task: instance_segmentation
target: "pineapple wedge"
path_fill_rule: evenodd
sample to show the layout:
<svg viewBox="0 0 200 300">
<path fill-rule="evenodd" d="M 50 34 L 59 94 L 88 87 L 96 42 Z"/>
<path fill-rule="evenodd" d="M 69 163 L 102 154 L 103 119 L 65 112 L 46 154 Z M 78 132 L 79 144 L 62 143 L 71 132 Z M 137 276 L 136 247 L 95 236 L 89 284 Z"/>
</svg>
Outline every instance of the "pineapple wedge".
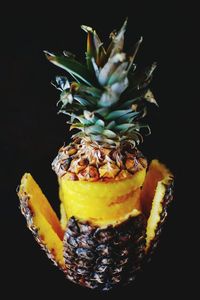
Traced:
<svg viewBox="0 0 200 300">
<path fill-rule="evenodd" d="M 18 194 L 20 201 L 20 206 L 22 213 L 25 217 L 27 221 L 28 228 L 32 231 L 36 239 L 43 249 L 44 249 L 51 260 L 62 269 L 65 267 L 63 256 L 63 246 L 62 242 L 64 233 L 61 227 L 59 220 L 56 215 L 48 201 L 37 184 L 29 173 L 25 173 L 21 180 L 21 184 L 19 189 Z"/>
</svg>

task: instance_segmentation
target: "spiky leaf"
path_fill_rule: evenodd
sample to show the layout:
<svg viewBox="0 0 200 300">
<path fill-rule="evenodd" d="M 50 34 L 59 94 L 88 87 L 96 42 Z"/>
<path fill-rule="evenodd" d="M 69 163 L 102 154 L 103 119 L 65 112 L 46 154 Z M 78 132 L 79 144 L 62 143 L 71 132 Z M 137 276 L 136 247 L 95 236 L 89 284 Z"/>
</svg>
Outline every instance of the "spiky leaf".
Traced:
<svg viewBox="0 0 200 300">
<path fill-rule="evenodd" d="M 69 73 L 74 77 L 79 79 L 83 82 L 91 86 L 96 83 L 94 78 L 90 72 L 84 65 L 80 63 L 76 60 L 74 58 L 62 56 L 57 56 L 47 51 L 44 51 L 46 56 L 49 61 L 65 70 Z"/>
</svg>

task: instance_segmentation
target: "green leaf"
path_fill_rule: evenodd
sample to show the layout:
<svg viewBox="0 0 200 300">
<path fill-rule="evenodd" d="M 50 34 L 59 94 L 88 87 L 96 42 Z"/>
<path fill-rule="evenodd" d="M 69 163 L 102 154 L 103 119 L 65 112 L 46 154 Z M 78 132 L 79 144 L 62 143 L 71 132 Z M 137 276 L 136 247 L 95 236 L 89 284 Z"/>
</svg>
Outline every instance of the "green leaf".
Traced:
<svg viewBox="0 0 200 300">
<path fill-rule="evenodd" d="M 87 125 L 88 126 L 92 124 L 92 122 L 80 116 L 76 116 L 76 120 L 77 118 L 82 124 L 86 126 Z"/>
<path fill-rule="evenodd" d="M 95 30 L 94 29 L 93 34 L 94 44 L 96 48 L 96 62 L 99 67 L 102 67 L 104 65 L 106 58 L 106 52 L 103 46 L 103 44 L 100 39 Z"/>
<path fill-rule="evenodd" d="M 125 123 L 124 124 L 120 124 L 115 126 L 115 128 L 121 132 L 125 132 L 129 129 L 135 127 L 135 124 Z"/>
<path fill-rule="evenodd" d="M 106 137 L 111 138 L 111 139 L 116 137 L 116 133 L 108 129 L 105 129 L 103 132 L 103 133 Z"/>
<path fill-rule="evenodd" d="M 138 125 L 140 132 L 142 128 L 142 135 L 143 133 L 146 137 L 147 136 L 151 134 L 151 130 L 148 124 L 143 124 L 139 123 Z M 146 132 L 143 131 L 146 130 Z"/>
<path fill-rule="evenodd" d="M 82 25 L 81 27 L 87 34 L 87 49 L 86 56 L 88 68 L 92 71 L 93 71 L 93 67 L 92 58 L 94 58 L 97 65 L 97 66 L 101 66 L 102 64 L 105 60 L 106 55 L 105 50 L 101 41 L 95 30 L 88 26 Z"/>
<path fill-rule="evenodd" d="M 119 96 L 114 92 L 111 90 L 107 90 L 107 91 L 103 93 L 98 103 L 98 106 L 101 107 L 110 107 L 114 104 L 119 100 Z"/>
<path fill-rule="evenodd" d="M 79 91 L 77 91 L 75 95 L 75 97 L 78 97 L 84 99 L 89 102 L 91 107 L 94 109 L 95 109 L 97 104 L 95 103 L 97 103 L 97 99 L 94 98 L 94 97 L 87 94 L 83 92 Z"/>
<path fill-rule="evenodd" d="M 74 100 L 76 100 L 80 105 L 84 107 L 85 106 L 86 107 L 91 106 L 91 103 L 85 99 L 81 97 L 80 96 L 75 94 L 76 95 L 73 95 Z"/>
<path fill-rule="evenodd" d="M 84 118 L 90 122 L 92 124 L 93 124 L 99 119 L 95 116 L 94 112 L 89 112 L 91 111 L 84 110 L 83 112 Z"/>
<path fill-rule="evenodd" d="M 129 114 L 132 110 L 133 109 L 129 109 L 125 110 L 117 110 L 110 113 L 105 117 L 106 120 L 111 121 L 111 120 L 115 120 L 120 117 L 127 114 L 128 112 Z"/>
<path fill-rule="evenodd" d="M 66 90 L 70 88 L 70 84 L 67 78 L 68 77 L 62 76 L 56 76 L 55 79 L 55 81 L 52 81 L 51 84 L 57 89 L 61 91 Z"/>
<path fill-rule="evenodd" d="M 131 75 L 130 71 L 128 75 L 129 83 L 129 87 L 127 91 L 128 94 L 132 94 L 130 93 L 134 91 L 134 90 L 138 90 L 143 89 L 147 87 L 151 81 L 153 72 L 157 66 L 155 62 L 149 67 L 148 67 L 143 71 L 136 71 L 133 73 Z"/>
<path fill-rule="evenodd" d="M 73 76 L 77 77 L 79 79 L 83 82 L 90 86 L 94 85 L 96 83 L 94 77 L 86 67 L 73 58 L 71 57 L 59 56 L 55 56 L 54 54 L 47 52 L 49 51 L 44 51 L 45 54 L 47 59 L 54 64 L 60 67 L 65 70 Z"/>
<path fill-rule="evenodd" d="M 84 125 L 81 123 L 74 123 L 70 126 L 70 130 L 74 129 L 74 128 L 78 129 L 82 130 L 80 129 L 84 128 Z"/>
<path fill-rule="evenodd" d="M 127 18 L 119 31 L 116 35 L 114 35 L 110 44 L 107 51 L 107 57 L 111 57 L 118 53 L 122 51 L 124 46 L 124 36 L 126 29 L 128 19 L 127 21 Z"/>
<path fill-rule="evenodd" d="M 88 69 L 91 71 L 93 71 L 93 66 L 91 60 L 94 56 L 95 59 L 96 55 L 96 49 L 94 44 L 93 35 L 93 29 L 90 27 L 83 25 L 81 27 L 86 33 L 87 31 L 87 47 L 86 58 Z"/>
<path fill-rule="evenodd" d="M 118 82 L 116 82 L 110 87 L 113 92 L 115 93 L 119 96 L 126 90 L 129 84 L 128 78 L 126 76 L 125 78 Z"/>
<path fill-rule="evenodd" d="M 103 127 L 98 125 L 94 125 L 86 127 L 85 128 L 85 132 L 88 134 L 101 134 L 103 130 Z"/>
<path fill-rule="evenodd" d="M 111 121 L 111 123 L 110 121 L 106 127 L 106 129 L 111 129 L 115 128 L 116 124 L 116 122 L 115 121 Z"/>
<path fill-rule="evenodd" d="M 93 56 L 91 59 L 91 61 L 93 66 L 93 70 L 97 79 L 98 79 L 100 72 L 99 68 L 98 67 L 94 58 Z"/>
<path fill-rule="evenodd" d="M 128 70 L 130 70 L 130 69 L 132 66 L 135 59 L 136 55 L 143 40 L 143 37 L 140 37 L 140 38 L 134 46 L 132 56 L 131 54 L 129 66 Z"/>
<path fill-rule="evenodd" d="M 95 110 L 95 114 L 96 113 L 102 116 L 102 117 L 106 117 L 107 113 L 108 115 L 109 109 L 106 107 L 105 107 Z"/>
<path fill-rule="evenodd" d="M 73 97 L 71 93 L 64 90 L 64 91 L 61 92 L 59 101 L 57 103 L 57 107 L 58 105 L 58 104 L 62 102 L 62 104 L 61 109 L 62 109 L 68 105 L 66 104 L 72 104 L 73 102 Z"/>
<path fill-rule="evenodd" d="M 82 124 L 86 126 L 86 125 L 89 126 L 92 124 L 94 124 L 89 120 L 85 119 L 84 116 L 76 115 L 76 114 L 65 111 L 60 111 L 65 114 L 66 114 L 66 115 L 71 117 L 70 122 L 71 124 L 75 122 L 73 121 L 77 119 L 81 124 Z"/>
<path fill-rule="evenodd" d="M 88 105 L 94 109 L 97 107 L 97 103 L 100 98 L 101 98 L 102 92 L 102 91 L 94 87 L 89 87 L 84 84 L 76 84 L 75 88 L 71 87 L 73 88 L 71 89 L 74 94 L 74 97 L 81 101 L 81 99 L 82 99 L 88 102 Z"/>
<path fill-rule="evenodd" d="M 88 94 L 94 97 L 95 98 L 99 99 L 101 96 L 102 95 L 102 91 L 99 89 L 95 87 L 89 87 L 83 84 L 79 84 L 78 91 L 81 92 Z"/>
<path fill-rule="evenodd" d="M 101 143 L 101 142 L 105 144 L 108 143 L 106 144 L 114 145 L 115 143 L 116 142 L 111 139 L 109 139 L 104 136 L 100 135 L 90 134 L 91 139 L 94 141 Z"/>
<path fill-rule="evenodd" d="M 125 53 L 118 53 L 113 56 L 113 57 L 109 59 L 107 63 L 104 65 L 99 74 L 99 76 L 98 80 L 101 86 L 105 86 L 108 82 L 110 78 L 110 76 L 114 73 L 116 69 L 119 65 L 121 63 L 125 62 L 126 57 Z"/>
<path fill-rule="evenodd" d="M 141 101 L 142 97 L 137 97 L 133 99 L 127 100 L 118 107 L 121 109 L 123 109 L 131 107 L 131 105 L 138 102 L 139 101 Z"/>
<path fill-rule="evenodd" d="M 123 115 L 116 120 L 118 123 L 123 123 L 128 121 L 130 124 L 130 121 L 133 121 L 136 117 L 137 119 L 137 116 L 142 112 L 131 112 L 129 113 L 128 113 L 124 115 Z"/>
<path fill-rule="evenodd" d="M 116 69 L 110 77 L 107 84 L 110 85 L 115 84 L 113 83 L 118 82 L 125 78 L 127 76 L 127 72 L 126 69 L 128 65 L 128 62 L 122 62 Z"/>
<path fill-rule="evenodd" d="M 105 122 L 103 120 L 99 119 L 98 119 L 95 124 L 96 125 L 100 126 L 105 127 Z"/>
</svg>

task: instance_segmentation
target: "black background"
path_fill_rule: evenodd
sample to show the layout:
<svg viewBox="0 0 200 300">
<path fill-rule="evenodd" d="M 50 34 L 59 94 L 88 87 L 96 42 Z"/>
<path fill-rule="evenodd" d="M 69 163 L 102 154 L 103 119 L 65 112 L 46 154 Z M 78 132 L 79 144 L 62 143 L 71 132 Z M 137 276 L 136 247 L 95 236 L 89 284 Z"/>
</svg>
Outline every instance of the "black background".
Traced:
<svg viewBox="0 0 200 300">
<path fill-rule="evenodd" d="M 187 7 L 182 3 L 175 2 L 171 5 L 165 3 L 148 5 L 142 0 L 140 5 L 133 1 L 117 3 L 89 2 L 80 3 L 70 2 L 49 4 L 45 7 L 17 6 L 3 11 L 1 30 L 0 78 L 1 84 L 1 151 L 1 174 L 2 192 L 1 207 L 2 263 L 5 290 L 8 300 L 11 291 L 22 298 L 29 295 L 41 296 L 56 297 L 73 295 L 90 299 L 103 297 L 110 299 L 117 296 L 122 297 L 130 293 L 131 297 L 153 297 L 158 300 L 162 296 L 172 296 L 175 290 L 181 295 L 194 292 L 190 287 L 191 274 L 189 268 L 191 257 L 187 249 L 190 227 L 185 219 L 189 191 L 186 184 L 185 167 L 189 168 L 188 156 L 192 154 L 192 146 L 188 145 L 190 129 L 187 125 L 192 119 L 188 113 L 190 89 L 189 79 L 192 75 L 189 71 L 192 57 L 189 53 L 196 21 L 193 15 L 193 7 Z M 85 43 L 86 37 L 79 27 L 82 23 L 96 28 L 104 41 L 112 30 L 120 27 L 127 15 L 129 18 L 126 45 L 131 46 L 141 35 L 145 38 L 136 60 L 140 66 L 146 66 L 157 60 L 158 64 L 152 85 L 152 89 L 160 106 L 159 110 L 151 108 L 150 124 L 152 129 L 152 135 L 146 139 L 142 149 L 150 159 L 155 157 L 166 163 L 175 175 L 176 182 L 175 199 L 169 210 L 169 214 L 160 243 L 152 262 L 143 273 L 139 275 L 134 285 L 105 295 L 98 294 L 78 287 L 65 280 L 63 274 L 51 264 L 34 240 L 31 234 L 26 228 L 24 219 L 18 209 L 18 201 L 15 190 L 24 171 L 31 172 L 57 211 L 58 207 L 56 177 L 51 170 L 51 162 L 56 155 L 58 149 L 67 138 L 67 129 L 64 116 L 57 116 L 56 103 L 58 99 L 58 92 L 49 84 L 55 75 L 64 73 L 46 61 L 42 49 L 61 51 L 65 49 L 77 54 L 79 58 L 84 59 Z"/>
</svg>

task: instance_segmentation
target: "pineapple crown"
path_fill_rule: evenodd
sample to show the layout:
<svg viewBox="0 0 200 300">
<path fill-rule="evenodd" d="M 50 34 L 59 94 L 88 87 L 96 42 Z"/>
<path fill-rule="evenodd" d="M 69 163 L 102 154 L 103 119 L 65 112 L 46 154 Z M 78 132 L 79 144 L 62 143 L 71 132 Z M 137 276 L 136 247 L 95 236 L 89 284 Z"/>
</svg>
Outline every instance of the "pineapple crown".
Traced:
<svg viewBox="0 0 200 300">
<path fill-rule="evenodd" d="M 131 54 L 124 53 L 124 36 L 126 29 L 127 19 L 121 28 L 118 32 L 114 31 L 110 34 L 111 41 L 106 51 L 95 30 L 90 27 L 84 25 L 80 27 L 87 33 L 87 40 L 86 63 L 83 64 L 76 60 L 74 55 L 66 51 L 61 55 L 56 55 L 44 50 L 46 56 L 49 61 L 67 71 L 71 76 L 72 80 L 68 80 L 68 78 L 63 76 L 57 76 L 52 84 L 61 92 L 59 102 L 60 106 L 59 113 L 67 115 L 68 119 L 67 123 L 71 124 L 70 129 L 78 129 L 78 132 L 71 137 L 74 138 L 87 138 L 99 144 L 103 143 L 111 146 L 115 146 L 125 141 L 129 142 L 134 146 L 138 145 L 143 139 L 142 134 L 150 134 L 150 129 L 148 125 L 141 123 L 140 119 L 146 115 L 146 102 L 157 104 L 152 93 L 149 89 L 148 86 L 152 78 L 152 73 L 156 67 L 155 63 L 143 70 L 137 70 L 134 61 L 140 45 L 142 41 L 142 36 L 134 46 Z"/>
</svg>

